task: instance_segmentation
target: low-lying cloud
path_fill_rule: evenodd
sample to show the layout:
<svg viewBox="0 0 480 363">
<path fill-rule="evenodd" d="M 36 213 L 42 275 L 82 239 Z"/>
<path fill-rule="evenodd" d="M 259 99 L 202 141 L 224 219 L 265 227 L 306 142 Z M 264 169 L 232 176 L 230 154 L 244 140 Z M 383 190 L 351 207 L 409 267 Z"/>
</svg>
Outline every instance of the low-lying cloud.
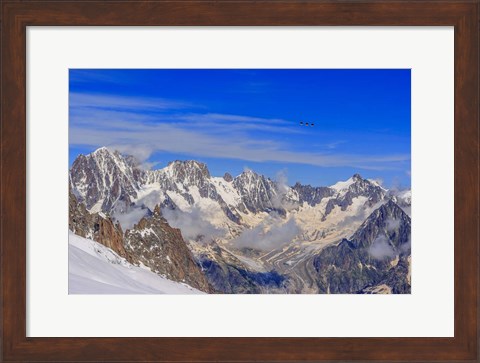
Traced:
<svg viewBox="0 0 480 363">
<path fill-rule="evenodd" d="M 252 229 L 248 229 L 241 233 L 238 237 L 233 240 L 233 244 L 238 248 L 242 248 L 246 247 L 266 251 L 270 251 L 284 246 L 292 242 L 296 236 L 300 234 L 301 230 L 294 218 L 290 218 L 287 222 L 283 223 L 281 218 L 271 216 L 265 221 Z"/>
<path fill-rule="evenodd" d="M 392 232 L 398 229 L 401 221 L 398 219 L 396 219 L 390 218 L 386 220 L 386 229 L 388 232 Z"/>
<path fill-rule="evenodd" d="M 151 210 L 153 211 L 156 205 L 161 203 L 164 199 L 164 195 L 163 191 L 158 190 L 154 190 L 149 193 L 141 198 L 135 203 L 138 205 L 143 205 L 147 207 Z"/>
<path fill-rule="evenodd" d="M 151 155 L 153 151 L 152 148 L 147 145 L 138 144 L 136 145 L 129 145 L 131 144 L 125 145 L 120 144 L 118 145 L 111 145 L 109 148 L 113 150 L 116 150 L 125 155 L 129 155 L 133 156 L 138 163 L 140 167 L 144 168 L 145 170 L 149 170 L 153 163 L 147 163 L 146 161 Z"/>
<path fill-rule="evenodd" d="M 112 216 L 114 220 L 119 222 L 121 226 L 123 231 L 125 231 L 128 229 L 132 229 L 134 225 L 140 221 L 143 217 L 147 215 L 148 211 L 146 208 L 134 208 L 124 213 L 118 212 L 114 212 Z"/>
<path fill-rule="evenodd" d="M 207 220 L 206 215 L 210 212 L 197 207 L 193 207 L 190 211 L 182 211 L 178 209 L 172 210 L 166 208 L 162 209 L 162 214 L 172 227 L 180 229 L 184 238 L 190 240 L 195 240 L 209 243 L 212 239 L 224 237 L 226 232 L 225 230 L 214 225 Z"/>
<path fill-rule="evenodd" d="M 298 203 L 294 200 L 289 200 L 288 195 L 291 189 L 288 183 L 288 176 L 287 169 L 282 169 L 276 173 L 275 181 L 276 191 L 276 195 L 272 199 L 272 204 L 274 208 L 283 209 L 289 211 L 298 207 Z"/>
<path fill-rule="evenodd" d="M 360 225 L 368 218 L 372 211 L 380 207 L 384 202 L 379 202 L 372 206 L 368 208 L 362 207 L 358 208 L 355 214 L 351 215 L 348 215 L 336 225 L 336 228 L 341 229 L 348 227 L 350 228 L 355 227 L 355 228 Z M 339 208 L 341 207 L 336 207 Z"/>
<path fill-rule="evenodd" d="M 371 245 L 368 250 L 369 254 L 374 258 L 378 260 L 383 260 L 387 258 L 393 258 L 396 254 L 395 249 L 388 242 L 387 238 L 384 236 L 380 236 L 375 239 Z"/>
</svg>

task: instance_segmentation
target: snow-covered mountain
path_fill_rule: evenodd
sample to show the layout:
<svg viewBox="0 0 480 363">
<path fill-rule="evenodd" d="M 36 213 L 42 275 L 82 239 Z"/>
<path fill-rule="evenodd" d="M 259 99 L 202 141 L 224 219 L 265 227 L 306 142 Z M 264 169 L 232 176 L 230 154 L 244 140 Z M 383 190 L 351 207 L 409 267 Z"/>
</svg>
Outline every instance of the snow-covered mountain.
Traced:
<svg viewBox="0 0 480 363">
<path fill-rule="evenodd" d="M 343 210 L 353 203 L 353 199 L 361 197 L 366 197 L 367 199 L 366 203 L 371 206 L 384 200 L 387 192 L 387 190 L 381 187 L 376 181 L 364 179 L 358 174 L 355 174 L 345 182 L 338 182 L 329 188 L 334 191 L 334 198 L 330 199 L 327 205 L 325 213 L 327 216 L 336 204 Z"/>
<path fill-rule="evenodd" d="M 246 210 L 253 213 L 266 212 L 282 210 L 282 197 L 281 190 L 278 184 L 262 175 L 260 175 L 251 170 L 246 170 L 238 176 L 231 182 L 234 189 L 240 197 L 241 203 L 240 208 L 245 207 Z"/>
<path fill-rule="evenodd" d="M 90 213 L 83 203 L 79 202 L 74 193 L 70 192 L 69 201 L 69 230 L 77 236 L 89 239 L 98 242 L 131 264 L 144 266 L 163 277 L 178 282 L 187 284 L 205 292 L 213 292 L 204 274 L 197 263 L 178 229 L 172 228 L 162 216 L 158 205 L 148 216 L 144 216 L 130 229 L 124 234 L 118 221 L 115 225 L 111 218 L 102 212 Z"/>
<path fill-rule="evenodd" d="M 127 257 L 127 252 L 125 249 L 123 241 L 123 232 L 121 227 L 118 222 L 116 224 L 102 212 L 96 213 L 90 213 L 84 204 L 79 202 L 76 196 L 70 189 L 69 198 L 69 230 L 79 236 L 94 240 L 102 244 L 111 249 L 122 257 Z"/>
<path fill-rule="evenodd" d="M 151 216 L 144 217 L 131 229 L 126 231 L 124 241 L 125 249 L 137 258 L 140 263 L 148 267 L 153 271 L 171 280 L 182 282 L 206 292 L 211 292 L 212 290 L 205 276 L 196 262 L 191 252 L 184 241 L 180 230 L 171 227 L 162 215 L 158 205 L 154 210 Z"/>
<path fill-rule="evenodd" d="M 75 193 L 80 196 L 89 210 L 93 212 L 109 212 L 120 202 L 128 206 L 135 197 L 143 184 L 144 173 L 136 164 L 133 157 L 123 156 L 117 151 L 111 152 L 107 148 L 103 147 L 88 155 L 79 155 L 75 160 L 73 164 L 69 175 L 71 186 Z"/>
<path fill-rule="evenodd" d="M 410 266 L 411 222 L 410 218 L 394 201 L 390 200 L 374 211 L 349 239 L 342 239 L 340 243 L 331 245 L 325 248 L 314 258 L 313 263 L 318 275 L 318 285 L 321 293 L 351 293 L 381 291 L 391 293 L 410 293 Z"/>
<path fill-rule="evenodd" d="M 69 231 L 69 294 L 201 294 L 204 293 L 186 284 L 169 280 L 151 271 L 144 266 L 135 266 L 109 248 L 92 240 L 81 237 Z"/>
<path fill-rule="evenodd" d="M 365 202 L 371 206 L 386 199 L 388 191 L 372 180 L 363 179 L 360 175 L 356 174 L 346 181 L 337 183 L 329 187 L 314 187 L 298 183 L 291 187 L 248 170 L 233 178 L 227 173 L 225 177 L 212 177 L 205 163 L 192 160 L 171 162 L 166 168 L 155 170 L 142 170 L 131 156 L 123 156 L 116 151 L 111 151 L 106 148 L 101 148 L 90 154 L 78 156 L 71 168 L 70 179 L 72 190 L 85 204 L 91 212 L 104 212 L 112 215 L 129 213 L 133 207 L 147 206 L 152 211 L 157 204 L 172 209 L 188 210 L 195 207 L 212 209 L 214 205 L 232 221 L 238 224 L 249 224 L 245 215 L 274 211 L 284 215 L 286 211 L 297 210 L 306 204 L 313 207 L 324 202 L 323 212 L 325 219 L 337 205 L 343 211 L 353 204 L 356 198 L 365 197 Z M 396 196 L 408 205 L 410 197 L 400 194 Z"/>
<path fill-rule="evenodd" d="M 126 252 L 130 253 L 155 271 L 166 275 L 161 256 L 166 245 L 159 241 L 145 240 L 146 231 L 155 228 L 146 225 L 156 210 L 158 215 L 154 224 L 165 228 L 179 229 L 188 249 L 177 248 L 175 253 L 188 255 L 190 251 L 211 285 L 219 292 L 323 292 L 319 284 L 313 260 L 325 247 L 351 237 L 371 214 L 387 203 L 392 202 L 409 216 L 411 203 L 411 192 L 387 190 L 376 181 L 362 178 L 359 174 L 330 186 L 313 186 L 297 183 L 292 187 L 281 180 L 273 180 L 248 169 L 234 178 L 228 172 L 222 177 L 211 176 L 206 164 L 193 160 L 171 162 L 164 168 L 156 170 L 143 170 L 133 158 L 105 148 L 101 148 L 88 155 L 80 155 L 74 162 L 70 171 L 70 186 L 73 194 L 89 213 L 99 216 L 122 228 Z M 200 275 L 196 272 L 196 287 L 208 291 Z M 185 273 L 177 269 L 168 273 L 177 279 Z"/>
</svg>

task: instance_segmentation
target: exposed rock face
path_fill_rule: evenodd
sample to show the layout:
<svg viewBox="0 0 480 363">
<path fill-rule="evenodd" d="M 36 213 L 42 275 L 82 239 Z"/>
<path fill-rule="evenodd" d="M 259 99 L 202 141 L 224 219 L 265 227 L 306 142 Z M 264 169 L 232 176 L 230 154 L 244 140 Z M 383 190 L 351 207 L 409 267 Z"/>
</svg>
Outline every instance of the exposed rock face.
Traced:
<svg viewBox="0 0 480 363">
<path fill-rule="evenodd" d="M 209 284 L 203 272 L 195 261 L 191 252 L 184 241 L 179 229 L 172 228 L 162 216 L 158 205 L 151 216 L 142 218 L 134 227 L 132 230 L 127 230 L 125 234 L 125 246 L 128 252 L 136 256 L 138 260 L 153 271 L 164 276 L 169 279 L 180 282 L 184 282 L 193 287 L 206 292 L 212 292 L 213 290 Z"/>
<path fill-rule="evenodd" d="M 169 162 L 167 167 L 163 169 L 153 171 L 148 174 L 147 179 L 147 183 L 159 183 L 161 189 L 166 191 L 169 190 L 182 194 L 183 190 L 179 189 L 178 184 L 182 185 L 188 191 L 188 187 L 197 187 L 199 192 L 202 197 L 207 198 L 216 199 L 217 195 L 215 187 L 210 181 L 211 176 L 207 167 L 206 164 L 192 160 L 182 161 Z M 190 196 L 185 198 L 193 205 L 193 198 Z"/>
<path fill-rule="evenodd" d="M 409 191 L 391 193 L 372 180 L 364 179 L 357 173 L 347 180 L 328 187 L 315 187 L 298 183 L 291 187 L 251 171 L 246 171 L 234 178 L 228 172 L 222 177 L 212 176 L 204 163 L 192 160 L 171 162 L 166 168 L 150 171 L 143 171 L 132 157 L 102 148 L 88 155 L 80 155 L 74 163 L 70 173 L 71 185 L 75 200 L 71 208 L 70 228 L 79 235 L 91 238 L 113 249 L 121 255 L 125 254 L 135 263 L 141 262 L 156 272 L 176 281 L 185 282 L 204 291 L 214 287 L 217 292 L 234 293 L 295 292 L 298 285 L 307 284 L 308 289 L 297 291 L 317 292 L 317 278 L 319 292 L 377 293 L 381 291 L 400 292 L 410 291 L 410 284 L 405 277 L 410 265 L 408 244 L 403 247 L 411 228 L 399 211 L 410 209 L 411 197 Z M 294 216 L 302 233 L 293 244 L 299 244 L 298 251 L 293 247 L 284 251 L 279 249 L 270 257 L 248 255 L 228 244 L 244 232 L 265 223 L 263 232 L 275 231 L 277 214 L 285 218 Z M 195 226 L 205 238 L 197 240 L 187 233 L 188 241 L 161 216 L 160 209 L 172 224 L 187 228 L 202 216 L 208 224 Z M 300 255 L 307 251 L 301 244 L 307 242 L 319 250 L 329 243 L 314 259 L 308 250 L 308 269 L 297 261 L 307 261 Z M 122 237 L 121 227 L 113 223 L 109 216 L 122 222 L 126 229 L 137 221 L 137 225 Z M 185 223 L 175 224 L 173 216 L 195 218 Z M 219 243 L 206 253 L 205 243 L 217 238 Z M 214 233 L 207 233 L 213 229 L 222 231 L 220 237 Z M 363 220 L 364 225 L 351 235 Z M 247 258 L 264 266 L 259 268 Z M 384 209 L 378 208 L 389 200 Z M 364 219 L 377 208 L 367 221 Z M 169 214 L 166 209 L 176 211 Z M 294 275 L 301 269 L 300 275 Z"/>
<path fill-rule="evenodd" d="M 352 237 L 352 240 L 355 245 L 359 247 L 369 247 L 380 236 L 385 236 L 388 240 L 390 245 L 394 248 L 398 249 L 401 247 L 409 247 L 411 232 L 411 219 L 396 203 L 391 200 L 374 211 L 360 227 Z"/>
<path fill-rule="evenodd" d="M 411 207 L 412 199 L 411 190 L 393 190 L 388 192 L 387 197 L 388 197 L 392 200 L 399 206 L 409 215 L 411 215 Z"/>
<path fill-rule="evenodd" d="M 205 163 L 200 162 L 193 160 L 181 161 L 177 160 L 169 163 L 170 171 L 172 178 L 177 181 L 181 181 L 187 185 L 195 185 L 200 186 L 207 183 L 206 182 L 210 177 L 210 173 Z"/>
<path fill-rule="evenodd" d="M 133 198 L 137 197 L 137 192 L 141 184 L 144 177 L 143 171 L 137 167 L 136 163 L 132 157 L 124 157 L 116 151 L 112 152 L 105 148 L 101 148 L 88 155 L 81 155 L 77 157 L 72 166 L 70 173 L 70 180 L 71 184 L 75 190 L 82 198 L 88 209 L 94 212 L 102 211 L 109 212 L 120 202 L 124 205 L 128 206 Z"/>
<path fill-rule="evenodd" d="M 112 214 L 128 212 L 133 202 L 142 204 L 137 199 L 140 190 L 146 185 L 156 184 L 157 192 L 155 202 L 148 208 L 153 209 L 155 205 L 160 204 L 162 208 L 177 209 L 176 200 L 171 199 L 171 192 L 191 206 L 198 202 L 198 197 L 214 200 L 229 219 L 238 224 L 242 223 L 241 213 L 276 212 L 284 216 L 287 210 L 295 209 L 304 203 L 314 206 L 326 199 L 324 218 L 328 216 L 337 205 L 343 212 L 351 205 L 356 197 L 367 197 L 366 203 L 371 207 L 391 197 L 380 185 L 357 174 L 345 182 L 341 182 L 331 187 L 314 187 L 298 183 L 293 187 L 288 187 L 249 170 L 234 178 L 227 172 L 223 178 L 215 178 L 211 176 L 206 164 L 193 160 L 171 162 L 166 168 L 150 171 L 144 171 L 139 168 L 133 157 L 121 155 L 103 147 L 88 155 L 81 155 L 75 160 L 70 173 L 72 188 L 82 199 L 91 212 L 101 211 Z M 409 208 L 410 198 L 403 198 L 399 203 L 402 207 Z M 226 189 L 232 198 L 225 197 Z M 222 181 L 226 185 L 221 185 L 218 180 Z"/>
<path fill-rule="evenodd" d="M 97 213 L 90 214 L 83 203 L 79 203 L 76 196 L 70 190 L 69 197 L 69 229 L 76 234 L 82 237 L 88 238 L 100 243 L 111 249 L 121 256 L 124 257 L 128 257 L 123 245 L 123 233 L 119 224 L 114 225 L 113 221 L 109 217 L 104 217 Z"/>
<path fill-rule="evenodd" d="M 216 261 L 210 260 L 202 260 L 202 268 L 204 269 L 209 281 L 216 290 L 222 293 L 231 294 L 259 294 L 266 293 L 270 290 L 274 291 L 278 291 L 282 288 L 285 277 L 275 271 L 265 272 L 256 272 L 244 269 L 236 265 L 228 264 L 221 264 Z"/>
<path fill-rule="evenodd" d="M 116 252 L 121 256 L 124 257 L 126 256 L 126 252 L 123 245 L 123 233 L 120 224 L 113 225 L 112 219 L 106 219 L 99 216 L 97 222 L 94 226 L 96 231 L 94 236 L 94 240 L 102 244 Z"/>
<path fill-rule="evenodd" d="M 170 198 L 166 192 L 171 191 L 181 195 L 189 205 L 193 205 L 195 200 L 192 194 L 192 189 L 196 189 L 201 198 L 207 198 L 216 201 L 227 217 L 235 223 L 240 223 L 240 218 L 237 212 L 223 200 L 217 190 L 217 186 L 213 183 L 212 178 L 206 164 L 191 160 L 185 161 L 175 161 L 170 163 L 166 168 L 154 171 L 148 174 L 147 182 L 152 183 L 158 183 L 161 190 L 165 192 L 164 199 L 160 207 L 165 208 L 165 203 Z M 166 206 L 170 207 L 172 203 L 168 202 Z"/>
<path fill-rule="evenodd" d="M 410 293 L 410 283 L 408 279 L 408 271 L 410 251 L 410 217 L 399 207 L 393 201 L 389 201 L 373 212 L 355 233 L 350 240 L 344 239 L 337 245 L 331 245 L 322 250 L 318 256 L 314 258 L 313 264 L 318 274 L 318 286 L 321 293 L 349 293 L 368 292 L 368 288 L 383 285 L 389 286 L 392 293 Z"/>
<path fill-rule="evenodd" d="M 175 281 L 184 282 L 205 292 L 213 292 L 203 273 L 194 260 L 192 255 L 181 235 L 180 230 L 170 227 L 165 219 L 161 217 L 159 207 L 145 217 L 131 230 L 127 230 L 124 238 L 121 227 L 118 223 L 114 224 L 110 218 L 99 213 L 90 213 L 84 204 L 78 201 L 77 197 L 70 191 L 69 196 L 69 228 L 74 233 L 82 237 L 88 238 L 100 243 L 111 249 L 121 256 L 126 258 L 130 262 L 137 265 L 141 262 L 155 272 Z M 123 244 L 127 243 L 127 249 Z"/>
<path fill-rule="evenodd" d="M 285 291 L 286 282 L 286 277 L 281 275 L 275 271 L 262 272 L 252 271 L 233 255 L 229 252 L 219 246 L 215 242 L 211 242 L 208 247 L 210 253 L 199 256 L 199 258 L 202 269 L 206 275 L 209 282 L 218 292 L 229 294 L 256 294 L 265 293 L 271 291 Z"/>
<path fill-rule="evenodd" d="M 278 190 L 275 182 L 270 179 L 256 173 L 250 170 L 247 170 L 239 175 L 233 180 L 233 184 L 241 197 L 243 203 L 248 210 L 253 213 L 256 213 L 264 211 L 272 211 L 281 209 L 281 195 L 276 191 Z"/>
<path fill-rule="evenodd" d="M 325 212 L 325 217 L 329 215 L 335 206 L 339 206 L 343 212 L 351 205 L 354 198 L 359 197 L 366 197 L 367 199 L 366 205 L 373 206 L 386 198 L 386 190 L 379 185 L 367 179 L 363 179 L 359 174 L 354 174 L 347 182 L 343 183 L 339 186 L 335 185 L 330 188 L 334 191 L 333 198 L 328 201 Z"/>
<path fill-rule="evenodd" d="M 233 180 L 233 179 L 232 175 L 227 172 L 226 172 L 223 177 L 224 180 L 228 182 L 232 182 Z"/>
<path fill-rule="evenodd" d="M 366 179 L 363 179 L 359 174 L 355 174 L 352 178 L 354 182 L 349 187 L 347 193 L 345 193 L 345 199 L 350 200 L 356 197 L 361 196 L 368 196 L 368 200 L 372 205 L 382 200 L 385 196 L 386 192 L 383 188 L 376 184 Z"/>
<path fill-rule="evenodd" d="M 313 187 L 309 185 L 303 185 L 297 182 L 293 188 L 298 194 L 300 203 L 307 202 L 310 206 L 314 206 L 320 203 L 324 198 L 329 197 L 334 195 L 334 190 L 328 187 Z"/>
</svg>

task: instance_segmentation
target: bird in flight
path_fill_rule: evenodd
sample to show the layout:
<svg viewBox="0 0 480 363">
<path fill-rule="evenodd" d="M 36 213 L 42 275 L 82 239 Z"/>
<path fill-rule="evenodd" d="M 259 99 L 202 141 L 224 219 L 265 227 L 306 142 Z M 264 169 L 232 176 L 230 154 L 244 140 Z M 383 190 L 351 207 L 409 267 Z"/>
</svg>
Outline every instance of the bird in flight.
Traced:
<svg viewBox="0 0 480 363">
<path fill-rule="evenodd" d="M 314 123 L 305 122 L 305 123 L 302 121 L 300 121 L 300 126 L 308 126 L 313 127 L 314 125 Z"/>
</svg>

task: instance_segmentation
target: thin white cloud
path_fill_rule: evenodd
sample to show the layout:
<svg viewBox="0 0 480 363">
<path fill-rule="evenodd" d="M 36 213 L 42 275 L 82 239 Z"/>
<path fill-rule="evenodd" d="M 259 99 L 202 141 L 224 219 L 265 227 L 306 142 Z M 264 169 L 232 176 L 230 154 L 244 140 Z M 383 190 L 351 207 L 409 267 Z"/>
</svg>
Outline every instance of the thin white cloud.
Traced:
<svg viewBox="0 0 480 363">
<path fill-rule="evenodd" d="M 72 92 L 69 96 L 69 103 L 71 108 L 95 108 L 121 110 L 133 110 L 150 111 L 172 109 L 179 109 L 192 105 L 187 103 L 158 98 L 138 97 L 97 94 L 80 93 Z"/>
<path fill-rule="evenodd" d="M 154 110 L 147 108 L 152 107 L 150 102 L 143 104 L 139 102 L 124 103 L 122 107 L 116 107 L 116 103 L 122 103 L 122 97 L 112 102 L 108 100 L 102 101 L 94 101 L 102 104 L 101 108 L 93 105 L 97 103 L 92 103 L 87 106 L 81 106 L 71 103 L 70 112 L 70 125 L 89 127 L 96 129 L 101 128 L 115 130 L 136 128 L 139 123 L 144 123 L 143 127 L 163 123 L 180 128 L 197 129 L 208 132 L 213 135 L 236 132 L 246 132 L 254 130 L 276 133 L 305 134 L 305 130 L 291 126 L 296 124 L 286 120 L 227 114 L 197 113 L 161 113 L 170 109 L 159 108 Z"/>
<path fill-rule="evenodd" d="M 391 163 L 409 161 L 410 155 L 369 156 L 351 155 L 335 155 L 305 152 L 288 150 L 287 145 L 270 141 L 266 142 L 226 135 L 222 137 L 216 137 L 200 132 L 186 130 L 168 125 L 144 126 L 138 125 L 130 130 L 115 131 L 107 130 L 100 130 L 72 127 L 70 131 L 70 145 L 87 145 L 96 147 L 105 146 L 115 146 L 121 149 L 134 149 L 140 146 L 145 155 L 158 151 L 194 155 L 198 157 L 209 157 L 235 159 L 256 162 L 274 162 L 293 163 L 328 167 L 341 166 L 362 167 L 363 169 L 382 170 L 391 168 Z"/>
<path fill-rule="evenodd" d="M 70 101 L 70 144 L 95 147 L 108 146 L 123 152 L 132 154 L 143 163 L 155 152 L 167 152 L 184 154 L 188 157 L 207 157 L 235 159 L 251 162 L 270 162 L 303 164 L 326 167 L 352 167 L 375 170 L 383 170 L 403 167 L 402 163 L 410 160 L 410 154 L 381 155 L 377 156 L 311 151 L 298 151 L 289 144 L 288 135 L 297 132 L 304 132 L 299 128 L 291 126 L 292 122 L 280 119 L 267 119 L 251 116 L 211 113 L 180 113 L 187 105 L 181 102 L 162 99 L 72 93 Z M 248 133 L 253 130 L 286 134 L 282 141 L 276 138 L 253 139 Z M 167 110 L 177 112 L 165 114 Z"/>
<path fill-rule="evenodd" d="M 327 144 L 324 146 L 328 149 L 336 149 L 339 145 L 344 144 L 348 141 L 342 140 L 338 140 L 340 141 L 335 141 Z"/>
<path fill-rule="evenodd" d="M 293 123 L 286 120 L 274 118 L 264 118 L 256 117 L 241 115 L 225 114 L 211 113 L 206 113 L 201 115 L 195 114 L 189 114 L 181 116 L 183 119 L 194 122 L 198 121 L 202 122 L 209 121 L 234 122 L 245 123 L 249 123 L 256 122 L 273 124 L 280 125 L 290 125 Z"/>
</svg>

